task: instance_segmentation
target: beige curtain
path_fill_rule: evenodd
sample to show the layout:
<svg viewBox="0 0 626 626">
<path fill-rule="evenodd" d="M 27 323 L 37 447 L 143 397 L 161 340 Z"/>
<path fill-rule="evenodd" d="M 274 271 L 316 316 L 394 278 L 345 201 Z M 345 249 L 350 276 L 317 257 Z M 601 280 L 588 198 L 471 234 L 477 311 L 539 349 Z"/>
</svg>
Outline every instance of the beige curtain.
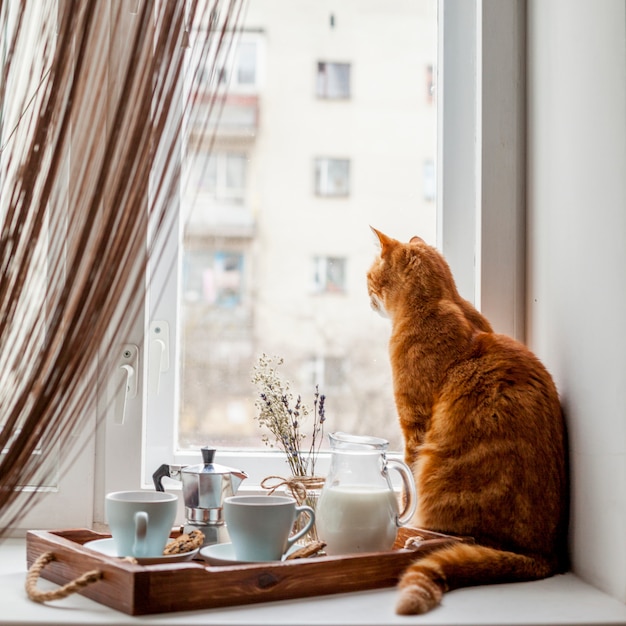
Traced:
<svg viewBox="0 0 626 626">
<path fill-rule="evenodd" d="M 142 311 L 147 260 L 160 253 L 154 244 L 156 232 L 167 235 L 172 226 L 172 213 L 178 210 L 181 147 L 184 143 L 184 121 L 190 115 L 219 116 L 220 90 L 219 69 L 233 43 L 242 18 L 243 0 L 28 0 L 0 3 L 2 71 L 0 89 L 0 536 L 19 518 L 36 491 L 25 492 L 20 487 L 44 483 L 47 450 L 65 451 L 71 438 L 94 412 L 97 392 L 110 379 L 121 342 Z M 198 112 L 192 106 L 199 93 L 183 88 L 184 71 L 191 82 L 198 71 L 204 72 L 203 101 L 211 103 Z"/>
</svg>

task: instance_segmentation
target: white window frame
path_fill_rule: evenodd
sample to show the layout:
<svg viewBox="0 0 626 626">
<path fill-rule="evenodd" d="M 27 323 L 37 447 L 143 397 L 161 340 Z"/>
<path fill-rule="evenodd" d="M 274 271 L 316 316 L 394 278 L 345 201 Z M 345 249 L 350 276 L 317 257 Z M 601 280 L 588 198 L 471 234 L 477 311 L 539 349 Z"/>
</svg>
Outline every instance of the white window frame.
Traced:
<svg viewBox="0 0 626 626">
<path fill-rule="evenodd" d="M 522 0 L 439 0 L 439 51 L 436 93 L 438 112 L 437 200 L 438 206 L 437 243 L 449 261 L 462 295 L 475 303 L 493 322 L 496 330 L 524 339 L 524 109 L 525 5 Z M 130 341 L 141 346 L 141 363 L 149 359 L 151 321 L 169 321 L 169 369 L 161 374 L 162 391 L 156 404 L 164 426 L 156 428 L 160 440 L 154 441 L 155 432 L 145 433 L 143 425 L 147 396 L 147 371 L 142 376 L 138 397 L 127 406 L 127 419 L 122 429 L 110 429 L 106 402 L 100 402 L 102 425 L 98 431 L 94 489 L 89 490 L 90 475 L 74 497 L 94 504 L 94 521 L 102 521 L 102 501 L 106 491 L 123 488 L 151 487 L 150 469 L 164 462 L 198 463 L 197 454 L 174 455 L 174 421 L 170 417 L 177 408 L 175 380 L 177 334 L 175 322 L 177 311 L 176 298 L 162 298 L 146 306 L 146 324 L 140 324 Z M 257 454 L 221 451 L 218 462 L 235 467 L 244 467 L 251 475 L 247 489 L 257 477 L 285 469 L 282 453 L 267 452 Z M 177 294 L 179 276 L 173 271 L 152 288 Z M 166 250 L 165 263 L 175 261 L 178 238 L 173 238 Z M 47 497 L 47 517 L 52 520 L 60 509 Z"/>
<path fill-rule="evenodd" d="M 450 262 L 462 294 L 486 313 L 498 329 L 520 338 L 523 333 L 523 297 L 502 297 L 513 289 L 523 295 L 523 228 L 518 227 L 523 221 L 523 131 L 521 127 L 523 100 L 523 46 L 524 8 L 521 0 L 488 1 L 447 0 L 439 4 L 439 81 L 437 92 L 438 120 L 438 244 Z M 150 470 L 165 462 L 198 463 L 199 453 L 174 453 L 175 427 L 171 416 L 177 409 L 174 366 L 163 375 L 162 383 L 167 389 L 151 409 L 161 410 L 163 420 L 144 437 L 148 442 L 158 433 L 160 442 L 133 456 L 133 475 L 141 476 L 141 486 L 151 486 Z M 251 475 L 246 488 L 269 474 L 286 470 L 281 452 L 250 453 L 224 450 L 219 453 L 219 462 L 234 467 L 244 467 Z M 163 298 L 150 309 L 150 320 L 170 320 L 170 364 L 177 364 L 174 298 Z M 504 144 L 492 135 L 493 128 L 506 129 L 512 139 Z M 520 40 L 510 42 L 510 35 L 497 35 L 508 30 L 502 24 L 514 25 Z M 178 277 L 172 272 L 164 289 L 176 294 Z M 484 72 L 495 73 L 500 82 L 483 82 L 480 78 Z M 515 244 L 501 246 L 494 232 Z M 447 38 L 445 32 L 454 32 L 454 37 Z"/>
<path fill-rule="evenodd" d="M 83 428 L 72 431 L 63 447 L 57 442 L 51 446 L 44 442 L 32 454 L 38 456 L 50 455 L 44 462 L 45 470 L 49 472 L 42 485 L 27 484 L 20 487 L 21 493 L 8 508 L 8 513 L 19 508 L 27 508 L 27 512 L 8 531 L 9 535 L 23 536 L 29 528 L 69 527 L 88 526 L 92 523 L 96 449 L 95 445 L 96 409 L 90 405 L 85 407 L 82 422 Z M 9 85 L 9 93 L 14 99 L 7 98 L 4 114 L 5 134 L 1 138 L 3 142 L 7 140 L 17 121 L 12 104 L 28 102 L 33 93 L 21 93 L 35 86 L 24 76 L 20 76 L 17 85 Z M 54 6 L 50 14 L 43 13 L 51 8 L 43 3 L 30 3 L 24 18 L 33 23 L 54 17 Z M 70 186 L 70 173 L 69 150 L 63 160 L 58 174 L 64 178 L 63 185 Z M 0 161 L 12 158 L 10 149 L 0 154 Z M 14 19 L 18 6 L 9 4 L 7 9 Z M 10 37 L 9 33 L 4 32 L 2 37 Z M 43 76 L 45 68 L 40 66 L 40 71 Z M 23 500 L 28 500 L 28 504 L 24 507 Z M 68 215 L 69 220 L 70 209 L 66 206 Z"/>
<path fill-rule="evenodd" d="M 475 304 L 490 320 L 496 331 L 524 340 L 525 319 L 525 54 L 526 4 L 521 0 L 439 0 L 439 32 L 437 104 L 438 108 L 437 217 L 437 243 L 450 265 L 461 295 Z M 454 33 L 454 37 L 446 37 L 444 33 Z"/>
</svg>

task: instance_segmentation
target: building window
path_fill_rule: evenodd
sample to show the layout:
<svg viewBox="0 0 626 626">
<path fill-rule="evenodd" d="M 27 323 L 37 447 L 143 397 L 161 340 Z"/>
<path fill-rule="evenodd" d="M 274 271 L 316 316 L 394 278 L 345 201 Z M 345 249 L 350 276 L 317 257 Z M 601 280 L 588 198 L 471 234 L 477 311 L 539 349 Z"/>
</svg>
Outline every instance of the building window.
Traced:
<svg viewBox="0 0 626 626">
<path fill-rule="evenodd" d="M 346 159 L 319 158 L 315 160 L 315 192 L 317 196 L 332 197 L 347 197 L 350 192 L 350 161 Z"/>
<path fill-rule="evenodd" d="M 185 252 L 183 276 L 184 280 L 183 288 L 185 300 L 190 303 L 196 303 L 207 304 L 217 308 L 232 308 L 241 304 L 243 287 L 243 254 L 239 252 L 225 251 L 212 252 L 204 250 L 191 250 Z"/>
<path fill-rule="evenodd" d="M 331 356 L 316 356 L 310 358 L 307 363 L 308 375 L 312 387 L 317 386 L 321 390 L 337 390 L 344 386 L 345 382 L 345 359 L 341 357 Z"/>
<path fill-rule="evenodd" d="M 316 87 L 316 91 L 317 97 L 327 99 L 346 99 L 350 97 L 350 82 L 351 66 L 347 63 L 318 62 L 317 66 Z"/>
<path fill-rule="evenodd" d="M 434 92 L 435 88 L 434 81 L 434 72 L 433 65 L 430 64 L 426 66 L 426 102 L 431 105 L 434 101 Z"/>
<path fill-rule="evenodd" d="M 243 203 L 245 196 L 247 157 L 244 153 L 226 152 L 217 152 L 212 154 L 202 153 L 195 153 L 192 157 L 192 175 L 191 188 L 200 193 L 209 195 L 217 200 Z"/>
<path fill-rule="evenodd" d="M 236 66 L 235 85 L 256 85 L 257 56 L 256 51 L 256 44 L 253 42 L 242 42 L 238 45 L 236 61 Z"/>
<path fill-rule="evenodd" d="M 321 256 L 313 258 L 313 289 L 314 293 L 345 293 L 346 289 L 346 259 L 339 257 L 330 257 Z"/>
<path fill-rule="evenodd" d="M 243 40 L 239 42 L 231 55 L 224 57 L 221 67 L 215 69 L 213 63 L 213 57 L 210 53 L 206 62 L 197 70 L 196 79 L 198 88 L 209 88 L 213 83 L 215 78 L 212 74 L 217 73 L 217 82 L 223 85 L 227 85 L 230 90 L 238 91 L 257 86 L 258 78 L 258 58 L 256 41 Z"/>
</svg>

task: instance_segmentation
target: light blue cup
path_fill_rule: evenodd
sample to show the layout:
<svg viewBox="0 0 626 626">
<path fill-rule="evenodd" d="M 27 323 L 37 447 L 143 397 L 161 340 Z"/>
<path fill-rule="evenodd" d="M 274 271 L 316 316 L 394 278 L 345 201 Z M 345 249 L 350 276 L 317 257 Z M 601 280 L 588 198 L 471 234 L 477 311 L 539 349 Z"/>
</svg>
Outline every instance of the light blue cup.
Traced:
<svg viewBox="0 0 626 626">
<path fill-rule="evenodd" d="M 231 539 L 236 559 L 245 562 L 260 562 L 280 560 L 297 539 L 305 535 L 313 525 L 315 520 L 315 512 L 310 506 L 298 506 L 294 498 L 286 496 L 266 495 L 256 496 L 236 495 L 224 499 L 224 515 L 229 535 Z M 308 514 L 308 519 L 302 528 L 295 534 L 290 534 L 297 518 L 304 513 Z"/>
<path fill-rule="evenodd" d="M 177 498 L 176 494 L 152 491 L 122 491 L 107 494 L 105 500 L 105 515 L 116 547 L 117 555 L 122 557 L 129 556 L 140 558 L 161 556 L 170 536 L 177 511 Z"/>
</svg>

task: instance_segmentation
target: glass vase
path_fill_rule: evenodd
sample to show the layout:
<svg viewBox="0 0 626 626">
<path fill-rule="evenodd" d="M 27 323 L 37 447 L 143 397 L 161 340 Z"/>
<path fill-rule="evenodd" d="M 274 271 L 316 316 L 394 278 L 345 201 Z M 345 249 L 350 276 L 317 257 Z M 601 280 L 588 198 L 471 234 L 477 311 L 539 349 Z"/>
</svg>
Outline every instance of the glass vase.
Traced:
<svg viewBox="0 0 626 626">
<path fill-rule="evenodd" d="M 315 511 L 317 511 L 317 506 L 322 488 L 324 484 L 324 478 L 320 477 L 308 477 L 294 476 L 289 482 L 288 489 L 299 504 L 309 506 Z M 300 539 L 299 543 L 306 545 L 318 541 L 317 527 L 315 523 L 307 534 Z M 298 519 L 293 527 L 295 531 L 299 529 L 300 525 L 305 523 L 305 519 Z"/>
<path fill-rule="evenodd" d="M 317 506 L 322 488 L 325 481 L 324 477 L 314 476 L 292 476 L 288 478 L 277 476 L 269 476 L 261 481 L 261 487 L 269 490 L 270 495 L 278 489 L 284 489 L 285 494 L 290 495 L 295 499 L 298 505 L 307 505 L 317 512 Z M 318 541 L 318 536 L 316 524 L 314 524 L 310 531 L 300 539 L 298 541 L 299 544 L 306 545 Z M 301 521 L 297 519 L 294 525 L 294 532 L 300 529 L 306 518 L 305 516 Z"/>
</svg>

